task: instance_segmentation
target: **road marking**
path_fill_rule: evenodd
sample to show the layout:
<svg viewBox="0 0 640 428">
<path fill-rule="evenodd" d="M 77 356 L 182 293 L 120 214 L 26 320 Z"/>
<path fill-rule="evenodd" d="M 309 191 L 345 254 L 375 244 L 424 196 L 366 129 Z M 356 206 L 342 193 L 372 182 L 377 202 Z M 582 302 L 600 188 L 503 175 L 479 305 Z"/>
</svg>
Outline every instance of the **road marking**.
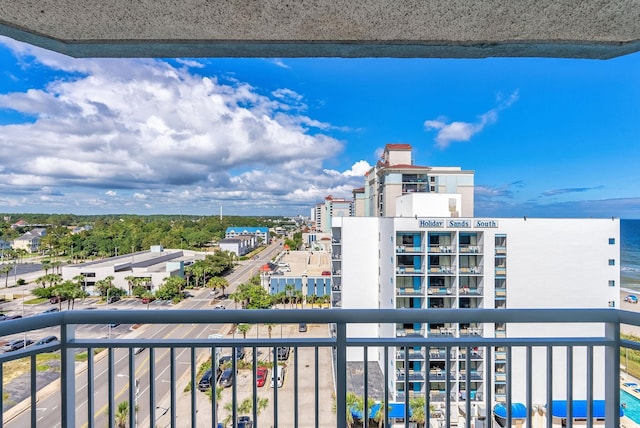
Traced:
<svg viewBox="0 0 640 428">
<path fill-rule="evenodd" d="M 149 355 L 147 355 L 136 371 L 135 376 L 137 378 L 148 372 L 148 365 Z M 129 384 L 128 381 L 114 397 L 114 402 L 117 402 L 118 398 L 128 391 Z M 94 420 L 102 414 L 105 414 L 108 408 L 109 404 L 107 403 L 94 413 Z M 172 333 L 183 325 L 178 324 L 174 326 L 174 328 L 161 339 L 167 339 Z M 165 349 L 160 355 L 156 355 L 156 359 L 164 358 L 170 351 L 170 349 Z M 156 379 L 160 378 L 170 367 L 170 364 L 167 367 L 156 375 Z M 176 356 L 176 360 L 185 352 L 189 349 L 184 349 Z M 187 333 L 192 331 L 200 325 L 195 326 L 190 328 Z M 86 428 L 88 425 L 88 421 L 82 425 L 82 428 Z M 84 406 L 88 400 L 83 401 L 80 406 L 80 407 Z M 128 358 L 128 355 L 120 359 Z M 165 382 L 171 384 L 171 380 Z M 161 383 L 166 381 L 161 379 Z M 104 370 L 102 374 L 108 370 Z"/>
</svg>

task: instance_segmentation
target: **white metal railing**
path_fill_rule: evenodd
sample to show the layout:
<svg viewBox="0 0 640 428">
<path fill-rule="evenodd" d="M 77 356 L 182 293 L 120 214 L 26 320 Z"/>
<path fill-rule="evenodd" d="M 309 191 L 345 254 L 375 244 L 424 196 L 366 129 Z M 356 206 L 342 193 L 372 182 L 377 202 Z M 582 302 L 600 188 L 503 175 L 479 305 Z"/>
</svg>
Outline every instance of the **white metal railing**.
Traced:
<svg viewBox="0 0 640 428">
<path fill-rule="evenodd" d="M 116 398 L 126 393 L 127 402 L 137 404 L 128 408 L 128 421 L 140 421 L 140 426 L 156 426 L 159 418 L 168 417 L 168 426 L 176 426 L 178 416 L 191 418 L 191 426 L 203 426 L 201 419 L 205 414 L 212 425 L 222 413 L 215 393 L 209 406 L 197 405 L 196 376 L 200 354 L 212 355 L 215 369 L 219 349 L 230 350 L 232 356 L 240 346 L 249 350 L 244 362 L 254 367 L 249 372 L 250 386 L 232 382 L 230 404 L 232 422 L 248 412 L 252 420 L 275 426 L 299 426 L 304 411 L 305 426 L 320 426 L 329 404 L 324 399 L 320 378 L 333 378 L 329 396 L 334 396 L 335 412 L 328 416 L 338 428 L 346 426 L 348 372 L 347 353 L 351 348 L 363 350 L 365 360 L 368 355 L 383 355 L 381 384 L 376 387 L 384 391 L 383 400 L 389 404 L 395 395 L 404 400 L 405 426 L 410 426 L 410 396 L 390 389 L 394 382 L 404 382 L 403 388 L 408 391 L 414 374 L 410 364 L 419 348 L 425 360 L 424 367 L 429 367 L 430 348 L 444 348 L 446 357 L 460 350 L 465 367 L 475 368 L 471 363 L 471 353 L 489 358 L 499 347 L 506 363 L 505 384 L 506 425 L 511 426 L 511 370 L 514 348 L 526 351 L 526 407 L 531 409 L 531 353 L 533 348 L 545 348 L 550 362 L 555 347 L 567 349 L 566 399 L 585 393 L 588 401 L 593 401 L 593 349 L 603 349 L 605 365 L 604 393 L 607 428 L 619 427 L 620 347 L 640 350 L 640 344 L 620 339 L 620 324 L 640 325 L 640 314 L 613 309 L 447 310 L 310 310 L 169 310 L 69 311 L 0 322 L 0 335 L 4 338 L 52 327 L 59 330 L 60 341 L 38 347 L 30 346 L 20 350 L 0 355 L 0 377 L 4 382 L 4 365 L 13 360 L 27 358 L 35 369 L 38 354 L 59 352 L 61 365 L 59 385 L 48 392 L 59 399 L 59 413 L 49 411 L 61 426 L 115 426 Z M 409 337 L 347 337 L 347 326 L 353 324 L 419 324 L 438 324 L 583 323 L 604 325 L 604 334 L 591 337 Z M 327 326 L 327 335 L 312 338 L 304 336 L 243 338 L 239 335 L 207 338 L 80 338 L 77 334 L 79 327 L 112 324 L 127 324 L 207 326 L 211 325 L 246 324 L 295 325 L 302 323 Z M 275 367 L 281 362 L 277 349 L 290 346 L 293 350 L 285 368 L 290 378 L 285 389 L 273 388 L 270 395 L 273 412 L 268 418 L 259 414 L 256 368 L 259 358 L 264 358 Z M 45 398 L 43 391 L 36 391 L 38 371 L 33 368 L 29 374 L 31 391 L 30 398 L 4 413 L 0 426 L 50 426 L 39 414 Z M 440 415 L 446 427 L 462 416 L 467 426 L 471 426 L 471 402 L 482 396 L 488 413 L 497 398 L 489 381 L 485 381 L 480 395 L 458 403 L 463 412 L 455 414 L 449 382 L 445 382 L 445 405 Z M 575 347 L 587 348 L 587 391 L 573 391 L 573 351 Z M 484 373 L 476 373 L 456 381 L 460 391 L 475 391 L 474 379 L 492 379 L 491 364 L 487 363 Z M 240 390 L 251 393 L 252 410 L 240 409 Z M 88 351 L 88 359 L 82 371 L 77 370 L 75 357 L 78 350 Z M 182 393 L 178 387 L 182 369 L 192 385 L 189 394 Z M 389 359 L 402 363 L 402 373 L 389 373 Z M 326 351 L 331 355 L 330 364 L 323 368 L 318 356 Z M 443 366 L 444 373 L 450 373 L 455 363 L 448 357 Z M 371 392 L 366 369 L 363 397 L 369 397 Z M 425 393 L 432 390 L 430 376 L 421 381 Z M 168 390 L 163 390 L 157 376 L 166 373 Z M 309 379 L 313 380 L 310 394 L 311 404 L 304 402 Z M 424 401 L 427 427 L 430 416 L 428 392 Z M 301 367 L 303 357 L 313 369 L 311 374 Z M 548 403 L 553 397 L 552 382 L 547 382 Z M 143 361 L 149 376 L 137 376 Z M 144 361 L 137 355 L 136 349 L 147 348 Z M 236 372 L 240 363 L 231 357 L 232 371 Z M 548 364 L 546 376 L 552 380 L 552 364 Z M 565 426 L 573 426 L 570 408 Z M 549 411 L 546 417 L 548 428 L 553 422 Z M 493 426 L 489 413 L 485 426 Z M 105 378 L 106 394 L 101 395 L 103 382 Z M 388 422 L 388 409 L 384 409 L 384 420 Z M 531 411 L 525 425 L 531 426 Z M 388 351 L 376 354 L 376 348 Z"/>
</svg>

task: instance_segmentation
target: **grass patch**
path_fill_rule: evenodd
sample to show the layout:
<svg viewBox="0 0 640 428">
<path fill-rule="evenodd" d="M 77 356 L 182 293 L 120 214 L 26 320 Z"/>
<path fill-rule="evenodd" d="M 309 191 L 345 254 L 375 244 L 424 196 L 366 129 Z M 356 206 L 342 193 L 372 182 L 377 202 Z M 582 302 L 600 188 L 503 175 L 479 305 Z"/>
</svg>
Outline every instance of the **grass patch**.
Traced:
<svg viewBox="0 0 640 428">
<path fill-rule="evenodd" d="M 35 305 L 36 304 L 40 304 L 48 301 L 50 299 L 44 298 L 32 298 L 34 299 L 26 300 L 25 299 L 25 304 Z"/>
<path fill-rule="evenodd" d="M 16 360 L 14 360 L 4 363 L 3 368 L 3 372 L 4 376 L 3 381 L 3 385 L 7 385 L 11 381 L 20 376 L 31 371 L 31 367 L 30 356 Z M 58 361 L 60 357 L 59 353 L 44 353 L 36 355 L 36 371 L 45 371 L 52 368 L 50 364 L 53 361 Z M 55 367 L 56 371 L 59 368 Z"/>
<path fill-rule="evenodd" d="M 75 356 L 75 361 L 80 362 L 84 362 L 88 360 L 88 353 L 86 350 L 85 352 L 77 353 Z M 104 350 L 106 348 L 95 348 L 93 352 L 94 356 L 98 354 Z"/>
<path fill-rule="evenodd" d="M 640 378 L 640 351 L 635 350 L 622 347 L 620 350 L 621 356 L 620 364 L 627 367 L 627 372 L 631 375 L 637 378 Z M 636 342 L 640 342 L 640 338 L 632 335 L 620 334 L 622 339 L 628 340 Z"/>
</svg>

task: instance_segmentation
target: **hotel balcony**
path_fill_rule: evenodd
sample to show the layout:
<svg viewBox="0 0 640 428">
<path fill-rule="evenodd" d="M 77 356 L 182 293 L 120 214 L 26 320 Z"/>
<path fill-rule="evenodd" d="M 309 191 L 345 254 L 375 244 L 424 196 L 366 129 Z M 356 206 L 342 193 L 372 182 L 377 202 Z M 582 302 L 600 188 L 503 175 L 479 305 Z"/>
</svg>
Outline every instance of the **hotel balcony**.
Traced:
<svg viewBox="0 0 640 428">
<path fill-rule="evenodd" d="M 417 253 L 419 254 L 424 253 L 424 247 L 420 246 L 402 245 L 396 247 L 396 253 L 404 254 L 407 253 Z"/>
<path fill-rule="evenodd" d="M 423 371 L 408 370 L 408 374 L 406 370 L 398 370 L 396 373 L 396 380 L 401 382 L 405 382 L 405 378 L 407 375 L 410 382 L 425 382 L 425 377 Z"/>
<path fill-rule="evenodd" d="M 469 374 L 470 380 L 473 382 L 478 381 L 482 381 L 483 379 L 482 373 L 478 371 L 473 371 L 472 369 Z M 461 380 L 466 380 L 467 374 L 465 370 L 463 370 L 458 373 L 458 379 Z"/>
<path fill-rule="evenodd" d="M 249 416 L 256 426 L 325 426 L 346 427 L 346 397 L 353 372 L 348 369 L 347 350 L 353 347 L 373 356 L 377 349 L 385 349 L 394 357 L 398 348 L 410 349 L 409 353 L 435 348 L 452 349 L 471 354 L 478 351 L 504 361 L 491 376 L 504 378 L 504 385 L 494 391 L 490 382 L 477 383 L 485 374 L 472 366 L 466 389 L 482 395 L 484 408 L 489 409 L 497 399 L 511 401 L 512 380 L 508 371 L 499 372 L 515 363 L 525 366 L 525 382 L 517 385 L 530 391 L 540 377 L 531 375 L 531 360 L 516 360 L 518 352 L 547 348 L 547 362 L 553 361 L 553 350 L 569 353 L 562 360 L 570 369 L 565 373 L 554 369 L 553 376 L 566 376 L 565 385 L 578 378 L 572 368 L 580 358 L 581 379 L 603 375 L 603 390 L 595 391 L 591 382 L 582 389 L 568 387 L 561 398 L 570 400 L 604 394 L 605 428 L 618 428 L 620 424 L 620 355 L 623 348 L 640 350 L 640 343 L 620 339 L 620 325 L 640 326 L 640 314 L 616 309 L 458 310 L 295 310 L 157 310 L 71 310 L 0 322 L 0 334 L 5 340 L 42 337 L 54 333 L 59 339 L 44 345 L 33 345 L 0 355 L 0 374 L 4 404 L 2 427 L 93 427 L 114 426 L 117 409 L 122 402 L 136 403 L 128 408 L 126 418 L 140 426 L 215 426 L 214 421 L 237 421 L 239 416 Z M 449 326 L 475 323 L 479 325 L 536 324 L 552 323 L 603 327 L 584 337 L 457 337 L 450 335 L 424 338 L 420 329 L 397 337 L 348 337 L 347 326 L 358 324 Z M 229 358 L 233 370 L 238 374 L 219 399 L 215 393 L 211 398 L 193 386 L 198 384 L 201 363 L 213 355 L 214 370 L 220 350 L 233 356 L 238 348 L 245 348 L 247 354 L 241 359 Z M 446 403 L 453 391 L 442 367 L 455 368 L 455 363 L 444 361 L 433 367 L 435 380 L 425 379 L 425 371 L 409 370 L 410 364 L 398 372 L 384 370 L 377 389 L 386 391 L 393 379 L 402 379 L 411 386 L 413 380 L 424 383 L 420 391 L 430 391 L 431 401 L 437 401 L 441 393 Z M 255 385 L 257 363 L 271 365 L 284 364 L 284 381 L 281 389 Z M 11 406 L 8 387 L 14 360 L 25 367 L 24 397 Z M 452 426 L 462 417 L 471 426 L 471 412 L 469 406 L 461 417 L 447 406 L 443 410 L 444 426 Z M 59 368 L 54 377 L 43 378 L 41 359 L 57 361 Z M 117 337 L 107 335 L 107 325 L 136 326 Z M 232 324 L 249 324 L 256 327 L 246 336 L 229 331 Z M 410 393 L 400 397 L 405 404 L 406 417 L 403 426 L 408 427 Z M 292 348 L 285 360 L 279 360 L 276 348 Z M 267 408 L 258 412 L 257 398 L 268 397 Z M 603 357 L 603 367 L 593 363 L 596 350 Z M 251 410 L 241 411 L 241 403 L 246 400 L 253 404 Z M 307 323 L 310 331 L 298 333 L 298 323 Z M 365 381 L 359 394 L 369 396 L 369 385 Z M 552 426 L 552 412 L 546 412 L 542 417 Z M 546 403 L 558 394 L 548 388 Z M 545 369 L 540 376 L 551 376 L 550 369 Z M 335 402 L 336 412 L 326 411 Z M 392 426 L 386 415 L 383 426 Z M 511 426 L 511 416 L 507 413 L 507 426 Z M 267 325 L 276 326 L 267 335 Z M 532 409 L 532 401 L 523 404 Z M 384 402 L 394 401 L 389 395 Z"/>
<path fill-rule="evenodd" d="M 453 274 L 457 273 L 456 272 L 455 266 L 447 265 L 432 265 L 430 266 L 429 267 L 429 272 L 432 273 Z"/>
<path fill-rule="evenodd" d="M 396 267 L 396 273 L 399 275 L 408 275 L 423 274 L 424 272 L 422 268 L 413 266 L 414 265 L 400 265 Z"/>
<path fill-rule="evenodd" d="M 424 296 L 424 288 L 422 287 L 416 288 L 418 289 L 411 287 L 405 287 L 401 288 L 397 287 L 396 290 L 396 295 L 399 296 Z"/>
<path fill-rule="evenodd" d="M 429 359 L 432 360 L 444 360 L 447 358 L 446 349 L 442 348 L 430 348 L 429 353 Z"/>
<path fill-rule="evenodd" d="M 425 354 L 421 351 L 410 348 L 408 354 L 408 359 L 411 360 L 424 360 L 425 356 Z M 396 353 L 396 360 L 405 360 L 405 356 L 406 354 L 404 350 L 397 350 Z"/>
<path fill-rule="evenodd" d="M 449 296 L 453 297 L 453 295 L 454 289 L 450 287 L 436 287 L 430 286 L 432 287 L 428 287 L 427 291 L 428 295 L 437 296 Z"/>
<path fill-rule="evenodd" d="M 478 266 L 464 266 L 459 267 L 459 273 L 462 275 L 471 275 L 482 274 L 482 268 L 479 264 Z"/>
<path fill-rule="evenodd" d="M 484 351 L 478 348 L 471 348 L 470 353 L 470 357 L 471 361 L 475 361 L 484 359 Z M 466 348 L 461 348 L 458 355 L 458 358 L 462 360 L 462 359 L 466 359 Z"/>
<path fill-rule="evenodd" d="M 428 252 L 431 253 L 452 253 L 454 248 L 452 245 L 435 245 L 431 244 L 433 245 L 429 245 Z"/>
<path fill-rule="evenodd" d="M 460 253 L 465 253 L 478 254 L 482 253 L 482 246 L 478 245 L 460 245 L 459 250 Z"/>
</svg>

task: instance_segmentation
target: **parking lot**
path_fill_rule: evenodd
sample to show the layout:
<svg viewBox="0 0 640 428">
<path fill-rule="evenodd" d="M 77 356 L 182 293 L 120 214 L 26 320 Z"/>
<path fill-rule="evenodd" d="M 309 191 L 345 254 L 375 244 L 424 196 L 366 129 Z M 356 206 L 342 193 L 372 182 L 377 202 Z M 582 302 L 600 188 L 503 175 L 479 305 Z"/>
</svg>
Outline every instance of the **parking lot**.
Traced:
<svg viewBox="0 0 640 428">
<path fill-rule="evenodd" d="M 284 379 L 283 386 L 277 390 L 277 426 L 296 426 L 294 421 L 295 355 L 297 351 L 298 367 L 297 371 L 298 381 L 298 416 L 297 427 L 315 427 L 315 410 L 317 405 L 320 427 L 334 427 L 336 415 L 332 412 L 334 387 L 333 372 L 330 349 L 318 348 L 318 401 L 315 396 L 315 372 L 316 368 L 314 348 L 301 348 L 296 351 L 292 350 L 288 358 L 284 363 Z M 268 399 L 267 407 L 259 413 L 257 426 L 264 427 L 276 426 L 274 422 L 274 389 L 269 385 L 273 369 L 269 368 L 265 385 L 258 388 L 258 398 Z M 326 325 L 309 324 L 307 332 L 298 332 L 298 325 L 284 325 L 281 333 L 279 325 L 273 328 L 272 337 L 306 337 L 327 337 L 329 333 Z M 253 399 L 253 372 L 247 369 L 238 371 L 235 381 L 237 392 L 237 402 L 239 406 L 247 397 Z M 183 392 L 182 384 L 186 384 L 189 380 L 184 378 L 179 387 L 177 427 L 190 427 L 189 412 L 190 392 Z M 197 411 L 198 426 L 213 426 L 211 422 L 211 404 L 206 393 L 197 391 Z M 222 422 L 230 413 L 224 408 L 232 402 L 233 387 L 223 389 L 221 400 L 218 407 L 218 421 Z M 272 361 L 272 348 L 257 348 L 259 361 Z M 157 418 L 160 427 L 170 422 L 168 414 Z M 259 337 L 267 337 L 267 332 L 265 326 L 259 326 Z M 253 359 L 251 350 L 247 349 L 244 360 L 249 362 Z M 256 337 L 255 325 L 246 337 Z"/>
</svg>

